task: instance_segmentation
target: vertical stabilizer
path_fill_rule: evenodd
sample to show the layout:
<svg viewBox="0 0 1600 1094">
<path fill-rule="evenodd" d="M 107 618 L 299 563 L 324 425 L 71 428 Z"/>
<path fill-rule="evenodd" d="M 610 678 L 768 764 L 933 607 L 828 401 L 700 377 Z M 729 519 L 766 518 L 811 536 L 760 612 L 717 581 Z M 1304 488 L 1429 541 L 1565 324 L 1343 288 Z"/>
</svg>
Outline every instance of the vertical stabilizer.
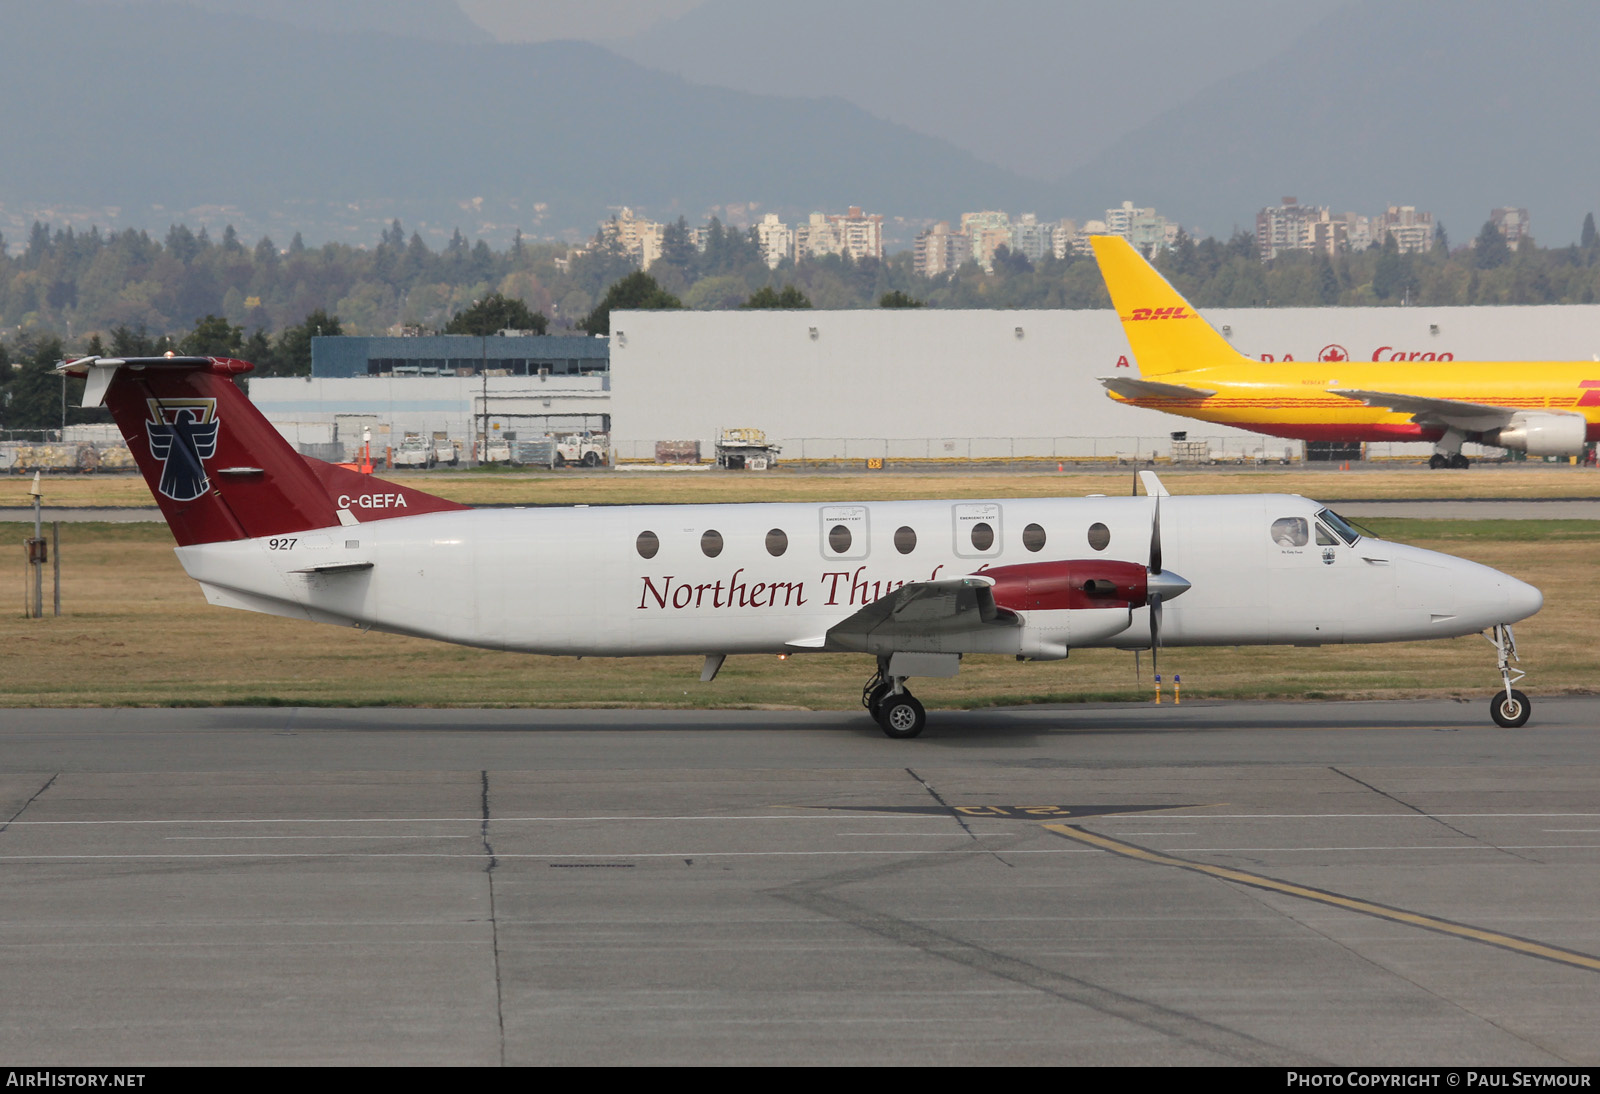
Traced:
<svg viewBox="0 0 1600 1094">
<path fill-rule="evenodd" d="M 61 365 L 61 371 L 86 376 L 85 406 L 105 402 L 180 546 L 287 534 L 362 520 L 465 507 L 425 493 L 344 472 L 328 464 L 315 467 L 297 453 L 236 385 L 233 377 L 252 370 L 251 364 L 233 358 L 176 357 L 88 358 Z M 383 511 L 363 512 L 360 503 L 384 498 Z"/>
<path fill-rule="evenodd" d="M 1192 306 L 1127 241 L 1118 236 L 1101 235 L 1091 239 L 1099 267 L 1142 376 L 1152 376 L 1224 365 L 1233 365 L 1248 361 L 1194 311 Z"/>
</svg>

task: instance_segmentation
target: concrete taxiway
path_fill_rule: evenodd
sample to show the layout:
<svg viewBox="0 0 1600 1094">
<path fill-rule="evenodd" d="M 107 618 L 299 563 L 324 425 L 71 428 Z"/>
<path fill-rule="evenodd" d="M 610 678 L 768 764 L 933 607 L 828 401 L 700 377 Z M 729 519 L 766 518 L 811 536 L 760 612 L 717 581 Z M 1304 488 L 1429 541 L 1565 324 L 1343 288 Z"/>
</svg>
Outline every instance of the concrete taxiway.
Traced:
<svg viewBox="0 0 1600 1094">
<path fill-rule="evenodd" d="M 1525 730 L 1494 729 L 1483 701 L 1092 707 L 934 713 L 923 739 L 889 742 L 862 713 L 222 709 L 3 712 L 0 716 L 0 948 L 0 1049 L 28 1064 L 349 1063 L 1597 1064 L 1600 975 L 1600 767 L 1594 746 L 1600 699 L 1540 700 Z"/>
</svg>

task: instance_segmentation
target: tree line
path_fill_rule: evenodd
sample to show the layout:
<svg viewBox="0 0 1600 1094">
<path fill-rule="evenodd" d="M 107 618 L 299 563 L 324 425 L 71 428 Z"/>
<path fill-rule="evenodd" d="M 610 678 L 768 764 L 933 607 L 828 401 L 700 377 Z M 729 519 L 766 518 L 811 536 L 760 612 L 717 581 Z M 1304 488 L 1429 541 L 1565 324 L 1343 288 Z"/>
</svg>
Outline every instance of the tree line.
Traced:
<svg viewBox="0 0 1600 1094">
<path fill-rule="evenodd" d="M 0 425 L 60 424 L 59 391 L 52 416 L 28 409 L 60 380 L 38 372 L 38 362 L 83 353 L 179 352 L 244 357 L 266 375 L 307 374 L 311 339 L 318 334 L 380 334 L 401 328 L 486 334 L 505 328 L 558 333 L 607 333 L 612 308 L 677 307 L 700 310 L 766 307 L 1096 308 L 1110 306 L 1095 263 L 1087 256 L 1030 258 L 1001 247 L 987 272 L 971 261 L 947 276 L 919 277 L 910 251 L 858 262 L 839 254 L 766 266 L 755 232 L 710 222 L 700 246 L 682 218 L 665 228 L 662 254 L 646 275 L 603 229 L 586 248 L 517 238 L 503 251 L 456 234 L 437 252 L 395 220 L 370 248 L 331 243 L 309 248 L 297 233 L 282 250 L 268 237 L 248 246 L 230 227 L 217 239 L 175 224 L 161 240 L 139 230 L 78 232 L 37 223 L 17 253 L 0 236 L 0 362 L 24 367 L 0 368 Z M 1513 249 L 1488 222 L 1469 246 L 1451 248 L 1443 229 L 1427 253 L 1402 254 L 1391 238 L 1372 248 L 1333 255 L 1291 252 L 1263 264 L 1253 234 L 1196 240 L 1183 236 L 1154 258 L 1158 268 L 1198 306 L 1263 307 L 1594 303 L 1600 296 L 1600 237 L 1590 214 L 1575 245 L 1544 249 L 1526 237 Z"/>
</svg>

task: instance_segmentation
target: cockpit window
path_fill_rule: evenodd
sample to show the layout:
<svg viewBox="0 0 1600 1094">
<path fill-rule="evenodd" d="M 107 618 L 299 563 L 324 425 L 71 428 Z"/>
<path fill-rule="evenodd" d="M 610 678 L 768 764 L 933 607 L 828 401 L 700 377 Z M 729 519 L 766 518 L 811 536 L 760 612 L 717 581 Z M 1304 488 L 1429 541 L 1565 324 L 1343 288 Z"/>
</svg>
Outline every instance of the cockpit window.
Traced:
<svg viewBox="0 0 1600 1094">
<path fill-rule="evenodd" d="M 1359 533 L 1347 522 L 1336 514 L 1330 509 L 1325 508 L 1316 515 L 1320 520 L 1325 523 L 1343 540 L 1346 545 L 1353 545 L 1361 538 Z"/>
<path fill-rule="evenodd" d="M 1335 546 L 1338 542 L 1333 533 L 1331 532 L 1319 521 L 1316 525 L 1316 538 L 1318 546 Z"/>
<path fill-rule="evenodd" d="M 1281 547 L 1289 548 L 1306 546 L 1309 538 L 1308 522 L 1303 517 L 1284 517 L 1274 521 L 1271 528 L 1271 535 L 1275 544 Z"/>
</svg>

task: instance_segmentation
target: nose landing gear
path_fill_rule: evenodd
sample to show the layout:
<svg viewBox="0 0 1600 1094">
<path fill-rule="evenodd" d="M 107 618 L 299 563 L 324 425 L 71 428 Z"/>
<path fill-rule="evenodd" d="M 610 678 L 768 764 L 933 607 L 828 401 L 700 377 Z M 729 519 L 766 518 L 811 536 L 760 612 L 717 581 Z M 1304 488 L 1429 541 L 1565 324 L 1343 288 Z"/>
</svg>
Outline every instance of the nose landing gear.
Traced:
<svg viewBox="0 0 1600 1094">
<path fill-rule="evenodd" d="M 1514 637 L 1510 625 L 1498 623 L 1485 635 L 1497 651 L 1497 666 L 1502 676 L 1503 688 L 1492 697 L 1490 707 L 1491 717 L 1496 724 L 1504 728 L 1519 728 L 1527 722 L 1531 712 L 1531 702 L 1525 694 L 1512 686 L 1526 675 L 1525 671 L 1511 666 L 1513 661 L 1521 662 L 1516 650 Z"/>
</svg>

